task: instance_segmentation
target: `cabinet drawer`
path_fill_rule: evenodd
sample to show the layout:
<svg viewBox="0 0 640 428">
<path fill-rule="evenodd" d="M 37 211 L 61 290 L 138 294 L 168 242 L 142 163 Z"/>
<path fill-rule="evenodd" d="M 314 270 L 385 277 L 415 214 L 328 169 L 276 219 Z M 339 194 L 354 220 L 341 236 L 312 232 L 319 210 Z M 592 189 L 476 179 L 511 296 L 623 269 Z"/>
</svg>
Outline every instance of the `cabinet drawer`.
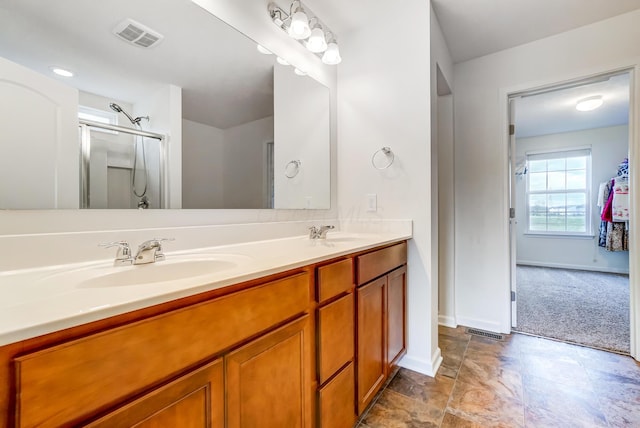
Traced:
<svg viewBox="0 0 640 428">
<path fill-rule="evenodd" d="M 319 428 L 352 428 L 356 420 L 354 401 L 354 390 L 355 382 L 354 365 L 350 362 L 341 372 L 319 391 Z"/>
<path fill-rule="evenodd" d="M 357 257 L 357 265 L 358 269 L 357 280 L 357 284 L 361 285 L 390 271 L 406 263 L 407 259 L 407 246 L 406 241 L 402 243 L 365 254 Z"/>
<path fill-rule="evenodd" d="M 104 411 L 126 398 L 159 384 L 245 339 L 306 311 L 311 300 L 308 273 L 301 273 L 182 309 L 79 339 L 14 359 L 16 372 L 16 425 L 20 427 L 35 426 L 57 426 L 73 424 L 98 412 Z"/>
<path fill-rule="evenodd" d="M 317 268 L 317 289 L 318 302 L 322 302 L 349 290 L 353 287 L 353 259 L 347 259 Z"/>
<path fill-rule="evenodd" d="M 336 371 L 354 358 L 354 295 L 351 293 L 336 301 L 319 309 L 318 312 L 318 361 L 319 381 L 321 385 L 336 372 Z"/>
</svg>

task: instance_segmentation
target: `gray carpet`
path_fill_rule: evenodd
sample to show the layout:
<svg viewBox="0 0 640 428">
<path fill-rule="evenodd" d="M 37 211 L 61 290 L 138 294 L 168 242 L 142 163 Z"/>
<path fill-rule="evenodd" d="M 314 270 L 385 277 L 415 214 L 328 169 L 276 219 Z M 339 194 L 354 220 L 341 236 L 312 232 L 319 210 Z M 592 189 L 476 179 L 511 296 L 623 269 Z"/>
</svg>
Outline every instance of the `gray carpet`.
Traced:
<svg viewBox="0 0 640 428">
<path fill-rule="evenodd" d="M 518 265 L 516 274 L 517 288 L 517 331 L 548 337 L 599 348 L 628 353 L 630 349 L 629 284 L 629 275 L 561 269 L 525 266 Z"/>
</svg>

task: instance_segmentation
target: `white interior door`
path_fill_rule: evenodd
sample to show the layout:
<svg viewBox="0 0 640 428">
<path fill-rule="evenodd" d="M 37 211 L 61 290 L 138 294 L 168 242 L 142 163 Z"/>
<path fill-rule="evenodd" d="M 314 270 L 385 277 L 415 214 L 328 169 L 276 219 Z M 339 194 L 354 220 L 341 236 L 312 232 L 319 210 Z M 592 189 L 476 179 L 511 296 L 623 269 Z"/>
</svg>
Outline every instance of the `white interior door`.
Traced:
<svg viewBox="0 0 640 428">
<path fill-rule="evenodd" d="M 516 232 L 517 224 L 515 212 L 516 202 L 516 179 L 515 174 L 516 170 L 515 127 L 515 100 L 509 97 L 509 176 L 509 205 L 510 209 L 509 218 L 510 259 L 511 306 L 511 323 L 512 327 L 517 327 L 517 320 L 516 265 Z"/>
</svg>

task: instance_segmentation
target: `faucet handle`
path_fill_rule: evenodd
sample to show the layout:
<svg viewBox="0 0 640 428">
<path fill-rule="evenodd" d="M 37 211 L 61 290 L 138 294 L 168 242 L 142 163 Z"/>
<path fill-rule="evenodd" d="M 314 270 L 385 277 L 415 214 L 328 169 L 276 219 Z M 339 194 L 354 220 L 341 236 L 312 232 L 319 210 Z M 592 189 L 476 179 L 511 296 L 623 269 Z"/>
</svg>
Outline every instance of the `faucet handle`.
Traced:
<svg viewBox="0 0 640 428">
<path fill-rule="evenodd" d="M 333 229 L 336 227 L 332 225 L 324 225 L 320 227 L 318 231 L 320 240 L 321 239 L 325 239 L 328 231 Z"/>
<path fill-rule="evenodd" d="M 139 246 L 138 251 L 139 252 L 143 250 L 153 248 L 157 248 L 154 257 L 155 261 L 160 261 L 165 259 L 161 242 L 170 241 L 174 241 L 176 238 L 154 238 L 144 242 Z"/>
<path fill-rule="evenodd" d="M 114 263 L 115 266 L 127 264 L 131 264 L 132 260 L 131 255 L 131 249 L 127 241 L 115 241 L 114 242 L 100 243 L 99 246 L 105 248 L 118 247 L 118 249 Z"/>
</svg>

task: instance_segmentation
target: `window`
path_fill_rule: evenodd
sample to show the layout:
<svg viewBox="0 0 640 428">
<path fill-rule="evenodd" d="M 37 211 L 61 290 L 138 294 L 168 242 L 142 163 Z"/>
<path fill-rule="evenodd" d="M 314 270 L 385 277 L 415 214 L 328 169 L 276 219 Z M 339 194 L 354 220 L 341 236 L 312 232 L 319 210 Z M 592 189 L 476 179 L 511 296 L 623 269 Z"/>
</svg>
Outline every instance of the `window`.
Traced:
<svg viewBox="0 0 640 428">
<path fill-rule="evenodd" d="M 105 124 L 112 125 L 118 125 L 118 117 L 117 113 L 111 111 L 101 110 L 80 105 L 78 112 L 78 118 L 84 120 Z M 117 134 L 117 131 L 106 130 L 106 129 L 95 128 L 94 131 L 109 133 L 113 134 Z"/>
<path fill-rule="evenodd" d="M 587 149 L 566 151 L 531 154 L 527 154 L 528 171 L 526 185 L 528 233 L 570 235 L 586 235 L 591 233 L 589 196 L 590 192 L 591 149 Z"/>
</svg>

